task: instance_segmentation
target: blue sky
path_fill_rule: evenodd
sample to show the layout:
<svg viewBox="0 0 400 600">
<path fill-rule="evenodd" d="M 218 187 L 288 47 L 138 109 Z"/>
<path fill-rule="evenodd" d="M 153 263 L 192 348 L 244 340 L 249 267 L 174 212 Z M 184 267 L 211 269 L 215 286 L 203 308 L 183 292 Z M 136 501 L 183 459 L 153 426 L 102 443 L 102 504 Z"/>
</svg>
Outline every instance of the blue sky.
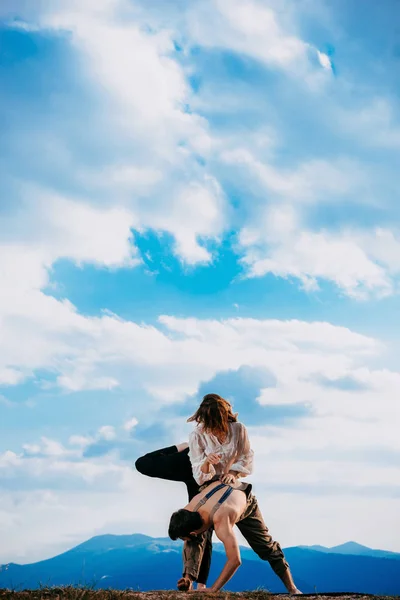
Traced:
<svg viewBox="0 0 400 600">
<path fill-rule="evenodd" d="M 394 535 L 400 489 L 399 445 L 398 296 L 400 258 L 398 161 L 400 146 L 399 79 L 400 38 L 396 26 L 397 2 L 377 3 L 349 1 L 199 0 L 150 3 L 131 0 L 56 0 L 52 3 L 5 0 L 0 7 L 0 104 L 2 192 L 0 196 L 0 453 L 1 525 L 0 562 L 26 562 L 52 555 L 96 534 L 137 532 L 165 536 L 167 515 L 184 501 L 184 490 L 177 484 L 144 479 L 131 468 L 139 453 L 186 439 L 190 428 L 185 422 L 204 393 L 215 391 L 231 399 L 248 427 L 257 458 L 253 480 L 272 531 L 282 544 L 338 544 L 350 539 L 370 544 L 369 522 L 374 521 L 374 546 L 400 551 Z"/>
</svg>

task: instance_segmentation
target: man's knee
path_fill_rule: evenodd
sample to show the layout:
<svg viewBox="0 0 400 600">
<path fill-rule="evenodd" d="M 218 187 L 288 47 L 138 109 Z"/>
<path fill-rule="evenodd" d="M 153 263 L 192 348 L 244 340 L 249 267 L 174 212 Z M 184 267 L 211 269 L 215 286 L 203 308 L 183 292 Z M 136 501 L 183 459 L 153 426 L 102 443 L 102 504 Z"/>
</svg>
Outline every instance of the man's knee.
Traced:
<svg viewBox="0 0 400 600">
<path fill-rule="evenodd" d="M 273 542 L 260 549 L 257 553 L 260 558 L 265 561 L 269 561 L 270 565 L 274 571 L 279 577 L 283 576 L 289 567 L 289 565 L 286 560 L 281 547 L 278 542 Z"/>
<path fill-rule="evenodd" d="M 271 541 L 271 543 L 266 544 L 261 547 L 256 552 L 261 559 L 265 561 L 278 561 L 284 558 L 283 552 L 278 542 Z"/>
</svg>

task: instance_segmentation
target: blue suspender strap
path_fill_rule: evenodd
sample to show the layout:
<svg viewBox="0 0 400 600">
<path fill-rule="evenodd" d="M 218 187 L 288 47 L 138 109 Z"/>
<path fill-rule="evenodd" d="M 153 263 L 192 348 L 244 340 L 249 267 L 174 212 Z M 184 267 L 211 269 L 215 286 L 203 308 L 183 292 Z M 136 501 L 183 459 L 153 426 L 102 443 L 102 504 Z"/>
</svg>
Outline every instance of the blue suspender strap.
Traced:
<svg viewBox="0 0 400 600">
<path fill-rule="evenodd" d="M 212 497 L 215 493 L 222 489 L 222 488 L 227 487 L 226 484 L 221 483 L 217 486 L 208 492 L 198 503 L 193 510 L 196 512 L 202 506 L 206 503 L 208 499 Z"/>
<path fill-rule="evenodd" d="M 209 499 L 210 498 L 218 491 L 225 487 L 226 487 L 227 484 L 222 483 L 220 484 L 208 492 L 205 496 L 205 498 Z"/>
<path fill-rule="evenodd" d="M 230 487 L 229 487 L 221 497 L 218 501 L 218 505 L 219 503 L 221 505 L 230 495 L 233 492 L 234 488 Z"/>
<path fill-rule="evenodd" d="M 214 506 L 210 512 L 209 516 L 211 520 L 216 512 L 220 507 L 223 503 L 230 495 L 234 490 L 234 488 L 230 487 L 228 487 L 228 488 Z"/>
</svg>

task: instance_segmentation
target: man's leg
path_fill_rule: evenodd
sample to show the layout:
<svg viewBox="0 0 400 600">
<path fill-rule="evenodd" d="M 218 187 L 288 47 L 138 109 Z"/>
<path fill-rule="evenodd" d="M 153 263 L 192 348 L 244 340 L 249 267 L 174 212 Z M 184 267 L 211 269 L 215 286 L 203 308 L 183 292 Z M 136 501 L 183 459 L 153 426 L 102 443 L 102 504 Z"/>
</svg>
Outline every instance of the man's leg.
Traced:
<svg viewBox="0 0 400 600">
<path fill-rule="evenodd" d="M 269 562 L 273 570 L 283 582 L 290 594 L 302 594 L 296 587 L 291 574 L 290 569 L 279 543 L 273 540 L 265 523 L 255 497 L 251 495 L 242 519 L 237 524 L 239 529 L 251 547 L 261 559 Z"/>
<path fill-rule="evenodd" d="M 197 588 L 202 587 L 206 587 L 207 582 L 211 565 L 212 549 L 212 541 L 213 529 L 210 529 L 205 532 L 206 539 L 205 540 L 204 549 L 198 576 L 197 581 L 198 585 Z"/>
<path fill-rule="evenodd" d="M 202 555 L 200 567 L 199 572 L 197 579 L 197 589 L 200 589 L 206 586 L 208 578 L 211 565 L 212 551 L 212 528 L 203 534 L 207 537 L 206 538 Z M 190 481 L 185 481 L 187 489 L 189 501 L 193 499 L 199 492 L 199 486 L 192 476 Z"/>
<path fill-rule="evenodd" d="M 207 579 L 210 565 L 206 562 L 204 568 L 206 572 L 204 581 L 199 581 L 204 558 L 204 554 L 207 543 L 211 541 L 212 530 L 211 532 L 210 530 L 193 537 L 190 541 L 185 541 L 183 551 L 183 577 L 178 582 L 178 589 L 185 591 L 191 589 L 192 583 L 196 581 L 199 583 L 205 584 Z"/>
<path fill-rule="evenodd" d="M 137 470 L 142 474 L 151 477 L 175 481 L 182 481 L 186 485 L 189 501 L 199 492 L 199 487 L 193 476 L 192 469 L 187 449 L 179 452 L 177 446 L 171 446 L 147 454 L 137 459 L 135 465 Z M 203 551 L 199 576 L 197 580 L 199 584 L 205 585 L 208 578 L 211 563 L 212 549 L 211 534 L 206 537 L 206 542 Z"/>
</svg>

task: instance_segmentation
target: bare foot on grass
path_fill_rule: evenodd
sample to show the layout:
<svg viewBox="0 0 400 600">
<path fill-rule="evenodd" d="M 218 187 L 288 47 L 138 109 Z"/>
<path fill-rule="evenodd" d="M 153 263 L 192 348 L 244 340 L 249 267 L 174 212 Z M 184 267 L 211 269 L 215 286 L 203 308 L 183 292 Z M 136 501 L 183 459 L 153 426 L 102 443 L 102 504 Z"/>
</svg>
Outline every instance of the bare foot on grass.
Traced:
<svg viewBox="0 0 400 600">
<path fill-rule="evenodd" d="M 182 578 L 178 580 L 177 585 L 178 590 L 183 591 L 191 591 L 192 589 L 192 581 L 187 577 L 182 577 Z"/>
</svg>

